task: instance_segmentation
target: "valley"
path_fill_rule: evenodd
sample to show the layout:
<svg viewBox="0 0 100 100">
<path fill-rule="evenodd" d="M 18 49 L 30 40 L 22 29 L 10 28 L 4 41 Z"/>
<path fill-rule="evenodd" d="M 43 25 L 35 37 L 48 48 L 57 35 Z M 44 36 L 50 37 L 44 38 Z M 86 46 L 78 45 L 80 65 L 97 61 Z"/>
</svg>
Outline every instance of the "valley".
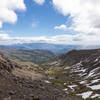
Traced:
<svg viewBox="0 0 100 100">
<path fill-rule="evenodd" d="M 0 0 L 0 100 L 100 100 L 100 0 Z"/>
<path fill-rule="evenodd" d="M 10 59 L 14 60 L 18 62 L 27 62 L 27 63 L 31 62 L 35 64 L 41 64 L 46 62 L 56 57 L 56 55 L 50 51 L 46 50 L 20 50 L 6 49 L 0 49 L 0 52 Z"/>
<path fill-rule="evenodd" d="M 21 60 L 19 58 L 15 59 L 11 58 L 14 53 L 15 55 L 15 50 L 2 50 L 1 48 L 0 53 L 1 51 L 0 68 L 0 79 L 1 77 L 0 91 L 1 95 L 0 96 L 0 100 L 49 100 L 100 100 L 100 51 L 99 49 L 89 50 L 72 50 L 65 54 L 57 56 L 49 56 L 53 59 L 50 60 L 50 59 L 43 63 L 35 63 L 28 58 L 27 61 Z M 27 52 L 22 50 L 20 51 L 16 51 L 16 56 L 21 57 L 21 55 L 24 60 L 28 57 L 27 54 L 36 54 L 32 51 L 26 51 L 29 53 L 25 53 Z M 46 53 L 48 56 L 47 50 L 46 52 L 44 51 L 46 57 Z M 36 50 L 40 53 L 37 54 L 41 55 L 39 50 Z M 30 56 L 33 57 L 35 56 Z"/>
</svg>

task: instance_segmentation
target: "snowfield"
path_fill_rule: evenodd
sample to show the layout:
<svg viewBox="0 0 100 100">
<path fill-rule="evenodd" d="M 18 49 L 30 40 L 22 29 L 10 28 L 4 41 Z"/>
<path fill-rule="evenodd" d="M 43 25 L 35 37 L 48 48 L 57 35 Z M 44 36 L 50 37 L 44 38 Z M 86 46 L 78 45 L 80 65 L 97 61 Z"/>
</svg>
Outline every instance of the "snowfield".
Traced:
<svg viewBox="0 0 100 100">
<path fill-rule="evenodd" d="M 93 90 L 99 90 L 100 88 L 100 84 L 96 85 L 90 86 L 87 86 Z"/>
<path fill-rule="evenodd" d="M 94 92 L 91 91 L 87 91 L 89 92 L 80 93 L 82 94 L 77 94 L 78 96 L 82 96 L 83 99 L 85 99 L 89 98 L 92 94 Z"/>
<path fill-rule="evenodd" d="M 96 68 L 91 71 L 90 72 L 87 77 L 87 78 L 95 76 L 96 71 L 100 69 L 100 67 Z"/>
<path fill-rule="evenodd" d="M 77 85 L 69 85 L 68 87 L 74 91 L 74 87 L 77 87 Z"/>
<path fill-rule="evenodd" d="M 92 80 L 91 83 L 95 83 L 100 81 L 100 79 L 95 79 L 97 80 Z"/>
<path fill-rule="evenodd" d="M 96 94 L 90 97 L 93 98 L 99 97 L 100 99 L 100 94 Z"/>
</svg>

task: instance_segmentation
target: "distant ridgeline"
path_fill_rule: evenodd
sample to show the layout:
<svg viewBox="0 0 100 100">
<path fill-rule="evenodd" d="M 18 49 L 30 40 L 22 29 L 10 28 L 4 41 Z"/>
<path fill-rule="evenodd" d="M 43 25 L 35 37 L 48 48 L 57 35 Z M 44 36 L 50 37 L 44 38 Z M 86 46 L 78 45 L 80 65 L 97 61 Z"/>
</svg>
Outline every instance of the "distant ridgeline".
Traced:
<svg viewBox="0 0 100 100">
<path fill-rule="evenodd" d="M 13 50 L 7 49 L 9 50 L 5 49 L 0 49 L 1 54 L 2 53 L 7 57 L 14 60 L 18 61 L 27 62 L 31 62 L 37 64 L 41 64 L 47 62 L 47 61 L 56 57 L 55 54 L 52 53 L 52 52 L 44 50 Z"/>
<path fill-rule="evenodd" d="M 21 44 L 7 45 L 0 45 L 0 49 L 9 49 L 22 50 L 36 50 L 34 49 L 43 50 L 48 50 L 56 54 L 63 54 L 73 49 L 77 48 L 77 46 L 73 45 L 67 45 L 57 44 L 43 43 L 23 43 L 25 44 Z"/>
</svg>

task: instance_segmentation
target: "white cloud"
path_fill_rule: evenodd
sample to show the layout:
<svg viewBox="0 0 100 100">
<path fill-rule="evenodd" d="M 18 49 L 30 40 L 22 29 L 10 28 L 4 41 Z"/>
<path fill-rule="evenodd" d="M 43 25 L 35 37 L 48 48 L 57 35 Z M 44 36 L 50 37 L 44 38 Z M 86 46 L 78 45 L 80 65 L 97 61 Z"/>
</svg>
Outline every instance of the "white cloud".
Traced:
<svg viewBox="0 0 100 100">
<path fill-rule="evenodd" d="M 37 37 L 12 37 L 7 34 L 2 34 L 4 33 L 0 34 L 0 44 L 9 44 L 24 43 L 32 43 L 37 42 L 42 43 L 40 42 L 45 43 L 49 43 L 60 44 L 75 45 L 81 45 L 85 46 L 90 45 L 100 45 L 100 38 L 99 40 L 100 34 L 90 34 L 92 35 L 88 34 L 70 34 L 58 35 L 50 37 L 43 36 Z"/>
<path fill-rule="evenodd" d="M 24 0 L 0 0 L 0 29 L 2 27 L 3 23 L 12 23 L 12 24 L 16 22 L 17 20 L 17 14 L 14 12 L 17 10 L 25 10 L 26 8 L 25 3 L 24 5 Z"/>
<path fill-rule="evenodd" d="M 45 1 L 46 0 L 32 0 L 35 2 L 40 5 L 43 5 Z"/>
<path fill-rule="evenodd" d="M 64 24 L 63 24 L 59 26 L 55 26 L 54 29 L 57 30 L 67 30 L 68 29 L 66 25 Z"/>
<path fill-rule="evenodd" d="M 77 35 L 75 36 L 77 39 L 77 37 L 76 36 L 80 36 L 80 37 L 78 37 L 79 38 L 81 38 L 82 41 L 87 44 L 87 43 L 92 44 L 96 44 L 97 42 L 97 45 L 99 41 L 100 43 L 100 37 L 99 39 L 100 35 L 100 0 L 52 0 L 53 4 L 53 5 L 55 8 L 57 10 L 65 16 L 70 15 L 70 17 L 72 20 L 72 26 L 71 24 L 70 29 L 72 29 L 78 32 L 83 33 L 82 35 L 78 34 Z M 93 43 L 90 43 L 91 42 Z"/>
<path fill-rule="evenodd" d="M 66 30 L 70 28 L 71 29 L 77 31 L 75 32 L 79 32 L 76 34 L 68 34 L 60 35 L 49 37 L 42 36 L 38 37 L 10 37 L 9 35 L 5 34 L 6 35 L 2 34 L 0 36 L 0 43 L 7 44 L 18 43 L 22 43 L 39 42 L 55 43 L 60 44 L 67 44 L 84 45 L 100 45 L 100 10 L 100 0 L 52 0 L 53 4 L 53 5 L 55 8 L 57 10 L 65 16 L 70 15 L 70 19 L 72 19 L 72 25 L 69 27 L 68 27 L 64 24 L 63 24 L 59 26 L 55 26 L 54 29 L 62 29 Z M 17 19 L 17 16 L 15 12 L 14 11 L 19 9 L 20 10 L 25 10 L 25 6 L 23 0 L 4 0 L 1 2 L 0 3 L 0 26 L 2 26 L 2 23 L 6 22 L 11 23 L 15 23 Z M 44 0 L 33 0 L 37 3 L 41 5 L 46 1 Z M 6 2 L 8 3 L 7 4 L 2 2 Z M 21 3 L 18 3 L 18 1 L 21 2 Z M 10 16 L 12 17 L 7 17 Z M 33 25 L 34 27 L 34 22 Z M 8 2 L 6 1 L 10 1 Z M 14 2 L 16 1 L 16 3 Z M 19 4 L 19 6 L 17 5 Z M 7 16 L 6 14 L 7 12 Z M 12 4 L 13 3 L 15 4 Z"/>
<path fill-rule="evenodd" d="M 0 34 L 0 40 L 2 40 L 5 39 L 3 40 L 9 39 L 9 38 L 8 34 Z"/>
</svg>

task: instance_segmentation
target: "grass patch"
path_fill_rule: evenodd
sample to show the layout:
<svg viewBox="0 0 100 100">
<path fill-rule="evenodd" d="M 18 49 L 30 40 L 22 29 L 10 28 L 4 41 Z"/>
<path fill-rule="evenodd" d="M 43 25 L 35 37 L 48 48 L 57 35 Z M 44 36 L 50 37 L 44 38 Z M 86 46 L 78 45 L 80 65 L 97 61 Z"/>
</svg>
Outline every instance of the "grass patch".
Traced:
<svg viewBox="0 0 100 100">
<path fill-rule="evenodd" d="M 53 79 L 49 81 L 53 82 L 51 83 L 56 85 L 59 86 L 64 87 L 64 83 L 58 80 L 54 79 Z"/>
</svg>

